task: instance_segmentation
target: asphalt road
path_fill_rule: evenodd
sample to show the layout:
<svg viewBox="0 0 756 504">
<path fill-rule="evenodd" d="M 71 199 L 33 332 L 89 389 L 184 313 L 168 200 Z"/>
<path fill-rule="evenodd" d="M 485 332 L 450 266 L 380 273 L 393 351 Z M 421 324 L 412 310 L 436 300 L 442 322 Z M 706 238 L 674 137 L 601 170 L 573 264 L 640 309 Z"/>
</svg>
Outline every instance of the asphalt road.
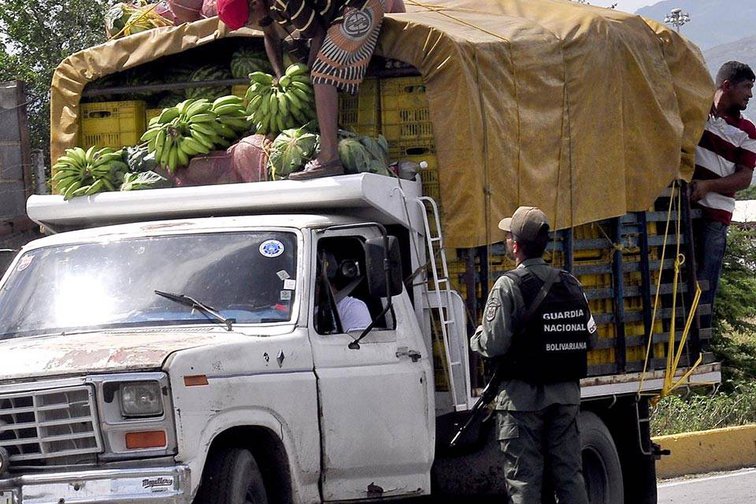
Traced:
<svg viewBox="0 0 756 504">
<path fill-rule="evenodd" d="M 665 481 L 658 484 L 658 504 L 747 504 L 756 502 L 756 468 L 724 473 L 716 473 Z"/>
</svg>

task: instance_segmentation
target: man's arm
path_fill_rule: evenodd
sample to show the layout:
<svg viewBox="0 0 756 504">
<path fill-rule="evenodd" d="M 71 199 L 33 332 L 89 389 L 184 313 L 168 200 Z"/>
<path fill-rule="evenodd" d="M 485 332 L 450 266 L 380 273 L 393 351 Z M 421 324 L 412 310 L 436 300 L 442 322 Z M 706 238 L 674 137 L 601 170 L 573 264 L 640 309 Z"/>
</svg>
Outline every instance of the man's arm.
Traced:
<svg viewBox="0 0 756 504">
<path fill-rule="evenodd" d="M 692 201 L 697 201 L 703 198 L 710 192 L 714 192 L 722 194 L 731 194 L 748 187 L 751 183 L 753 172 L 753 168 L 737 165 L 735 173 L 718 179 L 698 180 L 692 181 L 690 185 L 690 197 Z"/>
<path fill-rule="evenodd" d="M 484 310 L 482 322 L 471 339 L 470 348 L 486 357 L 493 357 L 505 354 L 511 346 L 513 334 L 512 327 L 513 316 L 515 312 L 515 305 L 512 291 L 514 284 L 510 278 L 503 276 L 498 281 L 490 293 Z"/>
<path fill-rule="evenodd" d="M 284 74 L 282 55 L 282 48 L 281 39 L 274 25 L 271 24 L 263 28 L 264 38 L 264 45 L 267 55 L 275 74 L 278 78 L 282 77 Z"/>
</svg>

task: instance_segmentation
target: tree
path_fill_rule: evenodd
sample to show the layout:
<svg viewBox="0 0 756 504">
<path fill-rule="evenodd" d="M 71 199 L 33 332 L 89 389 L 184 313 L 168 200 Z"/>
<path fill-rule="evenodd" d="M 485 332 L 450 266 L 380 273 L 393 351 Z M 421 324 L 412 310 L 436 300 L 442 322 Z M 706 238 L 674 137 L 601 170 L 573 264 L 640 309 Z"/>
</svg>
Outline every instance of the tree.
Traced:
<svg viewBox="0 0 756 504">
<path fill-rule="evenodd" d="M 740 382 L 756 379 L 756 357 L 754 351 L 756 328 L 756 256 L 756 228 L 748 225 L 733 224 L 728 229 L 728 244 L 724 260 L 722 274 L 715 304 L 714 329 L 714 349 L 718 357 L 723 363 L 725 381 Z M 738 338 L 737 335 L 752 335 L 748 338 Z"/>
<path fill-rule="evenodd" d="M 0 81 L 20 79 L 27 83 L 29 122 L 32 147 L 49 153 L 49 89 L 54 71 L 60 62 L 73 53 L 105 41 L 104 17 L 108 0 L 0 0 Z"/>
</svg>

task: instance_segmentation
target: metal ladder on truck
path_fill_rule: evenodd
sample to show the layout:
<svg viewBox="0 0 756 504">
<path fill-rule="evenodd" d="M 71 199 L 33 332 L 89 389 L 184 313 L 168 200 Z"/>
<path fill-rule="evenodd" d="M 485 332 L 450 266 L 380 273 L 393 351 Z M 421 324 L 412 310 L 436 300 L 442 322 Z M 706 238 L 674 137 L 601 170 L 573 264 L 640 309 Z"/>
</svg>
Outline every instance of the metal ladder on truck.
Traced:
<svg viewBox="0 0 756 504">
<path fill-rule="evenodd" d="M 447 367 L 445 367 L 449 389 L 455 411 L 463 411 L 469 409 L 467 393 L 468 389 L 469 369 L 466 338 L 459 341 L 451 341 L 450 332 L 460 320 L 464 323 L 464 313 L 453 313 L 452 292 L 449 277 L 438 208 L 437 204 L 432 197 L 422 196 L 415 200 L 421 208 L 421 212 L 428 250 L 431 278 L 425 281 L 427 305 L 432 314 L 431 321 L 438 320 L 444 349 L 444 356 Z M 429 284 L 432 280 L 435 290 L 430 291 Z M 436 260 L 437 255 L 440 259 L 441 273 Z M 429 217 L 429 213 L 433 221 L 433 230 Z M 432 334 L 437 334 L 432 326 Z"/>
</svg>

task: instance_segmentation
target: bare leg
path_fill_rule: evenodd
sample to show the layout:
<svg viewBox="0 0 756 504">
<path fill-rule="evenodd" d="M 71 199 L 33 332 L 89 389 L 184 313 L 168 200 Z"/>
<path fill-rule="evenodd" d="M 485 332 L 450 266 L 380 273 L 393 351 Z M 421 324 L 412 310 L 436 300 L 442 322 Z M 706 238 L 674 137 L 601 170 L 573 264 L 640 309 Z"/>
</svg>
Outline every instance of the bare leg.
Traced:
<svg viewBox="0 0 756 504">
<path fill-rule="evenodd" d="M 322 164 L 338 158 L 337 144 L 338 116 L 338 94 L 337 90 L 334 86 L 325 84 L 315 84 L 314 89 L 317 117 L 320 130 L 320 151 L 316 159 Z"/>
<path fill-rule="evenodd" d="M 307 164 L 304 171 L 289 174 L 289 180 L 305 180 L 314 178 L 344 174 L 344 169 L 338 156 L 338 92 L 335 86 L 324 84 L 315 84 L 314 88 L 317 117 L 320 130 L 320 151 L 316 158 Z"/>
</svg>

